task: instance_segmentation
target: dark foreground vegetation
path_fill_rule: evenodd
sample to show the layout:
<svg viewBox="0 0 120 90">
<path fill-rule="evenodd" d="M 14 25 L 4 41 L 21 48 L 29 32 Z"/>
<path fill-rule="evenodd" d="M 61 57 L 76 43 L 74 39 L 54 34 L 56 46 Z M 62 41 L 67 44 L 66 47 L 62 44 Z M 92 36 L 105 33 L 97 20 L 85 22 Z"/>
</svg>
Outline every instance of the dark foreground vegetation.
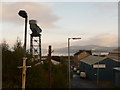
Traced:
<svg viewBox="0 0 120 90">
<path fill-rule="evenodd" d="M 10 49 L 8 44 L 4 41 L 0 46 L 2 47 L 2 88 L 21 88 L 22 76 L 22 69 L 17 68 L 18 66 L 22 66 L 22 59 L 24 55 L 24 50 L 21 45 L 21 43 L 22 42 L 18 41 L 17 42 L 12 49 Z M 39 62 L 35 61 L 32 62 L 31 59 L 29 52 L 26 53 L 28 59 L 27 60 L 27 65 L 31 65 L 32 67 L 27 69 L 26 76 L 27 74 L 26 81 L 26 88 L 48 88 L 49 86 L 49 85 L 48 78 L 49 80 L 48 71 L 48 63 L 47 59 L 44 63 L 45 64 L 40 64 L 36 66 L 34 65 Z M 54 88 L 66 88 L 68 87 L 67 72 L 67 65 L 64 61 L 64 58 L 62 58 L 62 64 L 58 65 L 53 65 L 52 63 L 51 76 L 51 87 Z"/>
</svg>

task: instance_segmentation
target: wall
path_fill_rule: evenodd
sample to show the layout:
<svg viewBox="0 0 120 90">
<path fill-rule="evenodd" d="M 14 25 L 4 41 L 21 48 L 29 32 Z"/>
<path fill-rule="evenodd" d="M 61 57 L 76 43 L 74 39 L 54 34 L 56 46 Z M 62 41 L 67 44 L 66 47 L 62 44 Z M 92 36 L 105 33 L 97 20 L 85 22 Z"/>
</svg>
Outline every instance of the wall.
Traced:
<svg viewBox="0 0 120 90">
<path fill-rule="evenodd" d="M 74 65 L 78 67 L 81 67 L 79 65 L 79 61 L 84 58 L 90 55 L 90 54 L 84 51 L 78 55 L 75 55 L 74 58 Z"/>
<path fill-rule="evenodd" d="M 98 63 L 102 64 L 106 64 L 106 66 L 105 70 L 103 70 L 99 73 L 101 74 L 100 77 L 102 80 L 108 80 L 113 81 L 114 80 L 113 73 L 113 68 L 118 66 L 118 62 L 115 61 L 109 58 L 105 59 L 102 61 Z"/>
<path fill-rule="evenodd" d="M 116 86 L 120 87 L 120 71 L 115 70 L 114 73 L 114 82 Z"/>
<path fill-rule="evenodd" d="M 92 80 L 96 80 L 97 78 L 95 74 L 97 72 L 96 69 L 93 68 L 92 65 L 87 64 L 83 62 L 80 62 L 80 72 L 86 72 L 87 78 L 88 79 Z"/>
</svg>

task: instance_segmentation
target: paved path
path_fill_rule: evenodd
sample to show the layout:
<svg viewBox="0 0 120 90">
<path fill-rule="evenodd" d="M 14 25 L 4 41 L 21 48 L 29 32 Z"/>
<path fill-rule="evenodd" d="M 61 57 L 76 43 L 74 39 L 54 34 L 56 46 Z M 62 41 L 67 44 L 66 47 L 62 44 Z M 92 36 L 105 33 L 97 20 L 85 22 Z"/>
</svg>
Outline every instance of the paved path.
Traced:
<svg viewBox="0 0 120 90">
<path fill-rule="evenodd" d="M 79 75 L 74 74 L 73 77 L 73 79 L 71 81 L 71 88 L 101 88 L 91 82 L 85 79 L 80 78 Z"/>
</svg>

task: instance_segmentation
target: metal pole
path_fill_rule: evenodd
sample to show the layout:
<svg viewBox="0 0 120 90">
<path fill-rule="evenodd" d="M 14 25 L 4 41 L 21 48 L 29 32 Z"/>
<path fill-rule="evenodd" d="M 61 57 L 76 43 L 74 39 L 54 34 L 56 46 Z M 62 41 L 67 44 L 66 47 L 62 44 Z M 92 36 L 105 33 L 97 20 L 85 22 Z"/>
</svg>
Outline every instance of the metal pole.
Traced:
<svg viewBox="0 0 120 90">
<path fill-rule="evenodd" d="M 24 48 L 26 52 L 26 48 L 27 36 L 27 20 L 28 18 L 26 16 L 25 21 L 25 31 L 24 44 Z"/>
<path fill-rule="evenodd" d="M 68 79 L 69 77 L 69 88 L 71 88 L 71 84 L 70 75 L 70 38 L 68 38 L 68 65 L 69 75 Z"/>
<path fill-rule="evenodd" d="M 41 61 L 41 33 L 39 36 L 39 55 Z"/>
<path fill-rule="evenodd" d="M 77 39 L 82 39 L 80 38 L 68 38 L 68 64 L 69 76 L 69 81 L 68 79 L 69 83 L 69 90 L 71 87 L 71 78 L 70 75 L 71 77 L 70 73 L 71 75 L 70 71 L 71 73 L 70 69 L 71 71 L 70 66 L 70 39 L 76 40 Z"/>
</svg>

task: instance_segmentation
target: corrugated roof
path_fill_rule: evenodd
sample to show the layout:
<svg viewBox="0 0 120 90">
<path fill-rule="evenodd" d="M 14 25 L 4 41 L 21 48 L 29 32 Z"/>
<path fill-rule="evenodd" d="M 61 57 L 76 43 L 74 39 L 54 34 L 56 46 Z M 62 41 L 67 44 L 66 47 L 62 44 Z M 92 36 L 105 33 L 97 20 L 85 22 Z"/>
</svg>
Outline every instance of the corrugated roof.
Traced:
<svg viewBox="0 0 120 90">
<path fill-rule="evenodd" d="M 117 60 L 120 61 L 120 47 L 117 47 L 119 48 L 112 50 L 114 51 L 109 52 L 108 56 L 106 57 L 113 59 L 113 60 Z"/>
<path fill-rule="evenodd" d="M 56 65 L 60 64 L 60 62 L 56 61 L 52 59 L 51 58 L 51 62 Z"/>
<path fill-rule="evenodd" d="M 94 56 L 89 56 L 87 57 L 80 60 L 80 61 L 84 62 L 84 63 L 92 65 L 93 64 L 101 61 L 105 59 L 106 59 L 106 57 L 102 57 Z"/>
</svg>

